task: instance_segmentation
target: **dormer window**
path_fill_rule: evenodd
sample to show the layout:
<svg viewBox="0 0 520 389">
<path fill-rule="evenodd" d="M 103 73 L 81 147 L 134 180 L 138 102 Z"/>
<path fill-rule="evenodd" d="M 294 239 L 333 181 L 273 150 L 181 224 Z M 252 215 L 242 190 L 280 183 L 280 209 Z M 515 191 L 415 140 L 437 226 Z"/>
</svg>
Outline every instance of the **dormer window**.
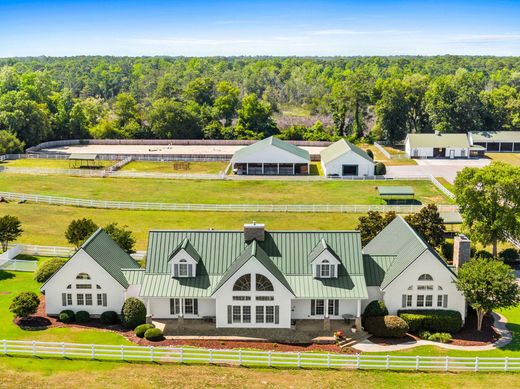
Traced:
<svg viewBox="0 0 520 389">
<path fill-rule="evenodd" d="M 188 278 L 196 276 L 196 270 L 197 264 L 201 258 L 197 252 L 188 239 L 184 239 L 170 255 L 169 260 L 173 277 L 178 278 Z"/>
<path fill-rule="evenodd" d="M 313 272 L 315 278 L 336 278 L 338 275 L 338 267 L 341 263 L 339 258 L 331 247 L 327 243 L 324 239 L 321 239 L 309 255 L 311 261 Z"/>
<path fill-rule="evenodd" d="M 335 278 L 337 273 L 337 266 L 338 265 L 330 263 L 327 259 L 322 261 L 315 264 L 315 278 Z"/>
<path fill-rule="evenodd" d="M 193 268 L 194 265 L 190 263 L 185 259 L 181 259 L 177 262 L 179 263 L 174 263 L 173 268 L 174 266 L 174 277 L 184 278 L 189 277 L 193 277 L 194 273 Z"/>
</svg>

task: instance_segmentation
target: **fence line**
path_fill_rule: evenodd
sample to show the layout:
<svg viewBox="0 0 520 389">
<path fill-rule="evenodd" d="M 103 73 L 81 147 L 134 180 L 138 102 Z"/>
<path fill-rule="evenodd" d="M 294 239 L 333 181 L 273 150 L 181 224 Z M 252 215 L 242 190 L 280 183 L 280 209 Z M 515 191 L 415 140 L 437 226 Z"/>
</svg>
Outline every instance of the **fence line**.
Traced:
<svg viewBox="0 0 520 389">
<path fill-rule="evenodd" d="M 297 204 L 286 205 L 282 204 L 206 204 L 172 203 L 133 202 L 97 200 L 92 200 L 54 196 L 38 195 L 8 192 L 0 192 L 0 198 L 13 201 L 43 203 L 53 205 L 63 205 L 89 208 L 112 209 L 147 210 L 172 211 L 211 211 L 234 212 L 296 212 L 303 213 L 307 212 L 314 213 L 366 213 L 369 211 L 375 211 L 386 212 L 393 211 L 397 213 L 408 214 L 417 212 L 425 206 L 423 205 L 350 205 L 316 204 L 312 205 L 304 204 L 299 205 Z M 438 205 L 439 212 L 457 212 L 458 208 L 456 205 Z"/>
<path fill-rule="evenodd" d="M 454 200 L 456 196 L 443 185 L 433 176 L 430 176 L 430 180 L 438 189 L 442 191 L 445 195 Z"/>
<path fill-rule="evenodd" d="M 106 169 L 107 172 L 114 172 L 119 170 L 126 165 L 132 161 L 132 157 L 128 157 L 126 158 L 121 160 Z"/>
<path fill-rule="evenodd" d="M 328 353 L 282 352 L 243 350 L 213 349 L 202 349 L 144 346 L 125 346 L 94 344 L 83 344 L 51 342 L 1 340 L 0 345 L 0 354 L 11 356 L 29 356 L 42 358 L 69 358 L 95 360 L 135 361 L 168 363 L 219 364 L 231 364 L 243 366 L 279 367 L 298 368 L 339 368 L 373 370 L 393 370 L 438 371 L 448 372 L 455 371 L 472 371 L 476 372 L 485 371 L 520 371 L 520 358 L 508 357 L 458 357 L 371 355 L 351 355 Z"/>
<path fill-rule="evenodd" d="M 211 162 L 218 161 L 228 161 L 232 158 L 232 154 L 156 154 L 152 155 L 140 154 L 97 154 L 100 160 L 121 160 L 130 157 L 134 160 L 139 161 L 167 162 L 174 161 Z M 69 154 L 61 153 L 36 153 L 34 154 L 7 154 L 3 156 L 5 160 L 28 159 L 46 159 L 69 160 Z"/>
<path fill-rule="evenodd" d="M 384 146 L 377 142 L 374 142 L 374 146 L 388 159 L 392 160 L 409 159 L 409 156 L 406 154 L 392 154 L 387 151 L 384 147 Z"/>
<path fill-rule="evenodd" d="M 37 268 L 39 262 L 32 260 L 24 260 L 12 259 L 5 262 L 0 262 L 0 269 L 3 270 L 13 271 L 30 272 L 34 272 Z"/>
<path fill-rule="evenodd" d="M 21 254 L 41 256 L 47 256 L 62 257 L 67 258 L 75 253 L 76 249 L 71 247 L 53 246 L 36 245 L 18 244 L 11 244 L 7 247 L 11 248 L 19 246 L 21 247 Z M 137 260 L 143 259 L 146 254 L 146 251 L 137 251 L 130 256 Z"/>
</svg>

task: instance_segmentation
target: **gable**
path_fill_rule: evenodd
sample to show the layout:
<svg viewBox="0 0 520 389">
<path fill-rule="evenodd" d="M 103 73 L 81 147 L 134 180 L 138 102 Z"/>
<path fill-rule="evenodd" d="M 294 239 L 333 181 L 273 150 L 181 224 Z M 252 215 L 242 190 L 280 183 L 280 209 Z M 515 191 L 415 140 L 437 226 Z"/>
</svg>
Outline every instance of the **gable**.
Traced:
<svg viewBox="0 0 520 389">
<path fill-rule="evenodd" d="M 366 152 L 355 145 L 349 142 L 344 139 L 340 139 L 340 140 L 330 145 L 326 148 L 320 152 L 321 159 L 322 163 L 327 164 L 339 158 L 348 159 L 360 160 L 361 159 L 367 162 L 373 163 L 373 160 Z"/>
<path fill-rule="evenodd" d="M 243 148 L 235 152 L 230 162 L 243 162 L 247 163 L 262 162 L 268 162 L 307 163 L 310 161 L 310 154 L 305 150 L 288 142 L 286 142 L 274 137 L 270 137 Z"/>
</svg>

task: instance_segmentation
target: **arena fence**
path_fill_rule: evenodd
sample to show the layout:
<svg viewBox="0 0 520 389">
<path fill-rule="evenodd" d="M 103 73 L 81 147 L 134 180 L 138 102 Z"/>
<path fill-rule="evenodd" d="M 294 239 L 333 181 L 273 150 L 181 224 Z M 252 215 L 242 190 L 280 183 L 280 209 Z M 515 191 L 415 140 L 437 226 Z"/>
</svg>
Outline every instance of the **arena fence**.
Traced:
<svg viewBox="0 0 520 389">
<path fill-rule="evenodd" d="M 164 363 L 207 364 L 219 364 L 258 367 L 348 369 L 377 370 L 403 370 L 449 372 L 462 371 L 485 372 L 515 372 L 520 370 L 520 358 L 504 357 L 456 357 L 373 355 L 362 354 L 353 355 L 326 353 L 284 352 L 241 350 L 183 348 L 144 346 L 133 346 L 26 341 L 2 340 L 0 344 L 0 354 L 8 356 L 28 356 L 42 358 L 56 358 L 123 361 L 132 361 Z"/>
</svg>

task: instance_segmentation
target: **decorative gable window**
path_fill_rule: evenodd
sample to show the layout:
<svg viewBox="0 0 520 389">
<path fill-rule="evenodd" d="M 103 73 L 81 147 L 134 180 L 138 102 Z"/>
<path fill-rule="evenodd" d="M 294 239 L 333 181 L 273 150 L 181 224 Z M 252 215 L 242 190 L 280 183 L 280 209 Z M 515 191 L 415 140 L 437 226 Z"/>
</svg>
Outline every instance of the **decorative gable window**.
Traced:
<svg viewBox="0 0 520 389">
<path fill-rule="evenodd" d="M 197 264 L 201 258 L 197 252 L 188 239 L 184 239 L 170 255 L 169 260 L 171 266 L 172 276 L 178 278 L 188 278 L 196 276 L 196 270 Z"/>
<path fill-rule="evenodd" d="M 338 275 L 338 267 L 341 263 L 338 256 L 334 251 L 331 246 L 329 246 L 325 240 L 321 239 L 309 255 L 309 258 L 311 262 L 313 273 L 315 278 L 336 278 Z"/>
<path fill-rule="evenodd" d="M 423 274 L 419 276 L 418 280 L 421 281 L 433 281 L 433 277 L 429 274 Z"/>
<path fill-rule="evenodd" d="M 173 270 L 174 277 L 182 278 L 193 277 L 194 275 L 194 265 L 190 263 L 185 259 L 182 259 L 177 262 L 173 264 L 174 272 Z"/>
<path fill-rule="evenodd" d="M 315 278 L 335 278 L 337 274 L 337 266 L 338 265 L 330 263 L 327 259 L 315 264 Z"/>
</svg>

